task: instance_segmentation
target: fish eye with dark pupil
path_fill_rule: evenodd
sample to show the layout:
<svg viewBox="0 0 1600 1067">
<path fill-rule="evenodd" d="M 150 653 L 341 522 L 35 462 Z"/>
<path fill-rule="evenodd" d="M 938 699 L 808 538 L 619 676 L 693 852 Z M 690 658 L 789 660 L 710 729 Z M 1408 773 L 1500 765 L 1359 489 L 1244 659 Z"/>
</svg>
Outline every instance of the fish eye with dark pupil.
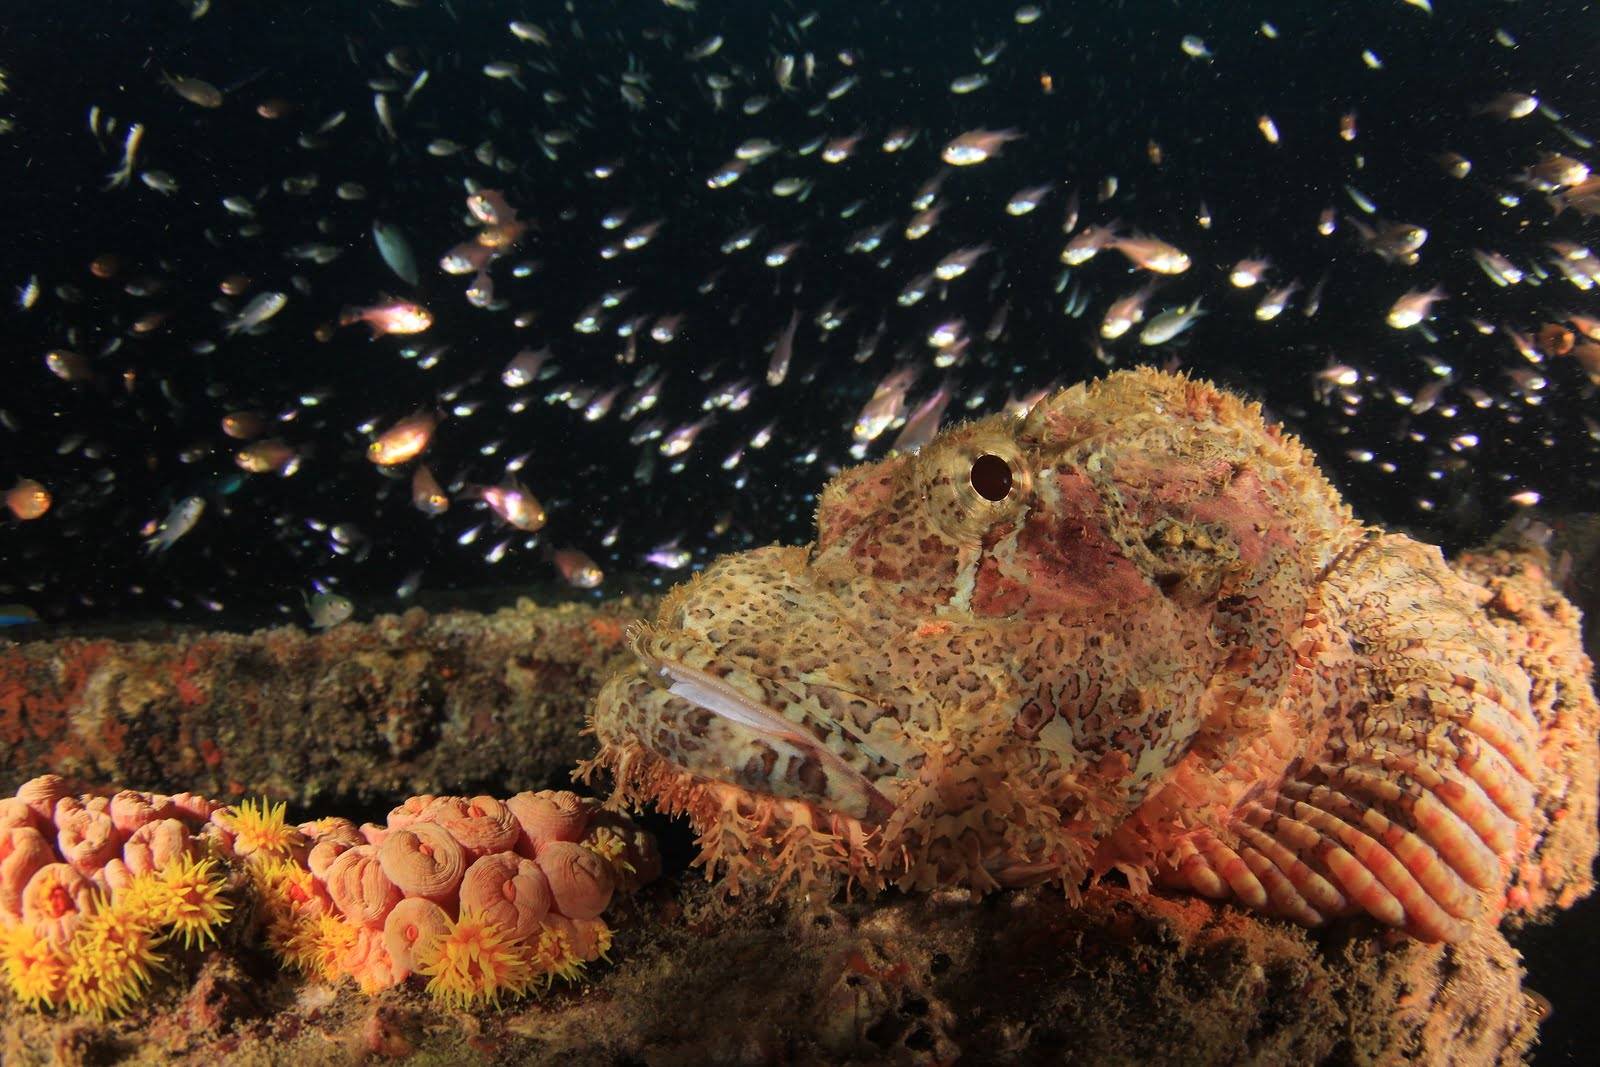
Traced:
<svg viewBox="0 0 1600 1067">
<path fill-rule="evenodd" d="M 992 454 L 984 454 L 974 459 L 969 477 L 973 489 L 984 499 L 995 502 L 1005 499 L 1009 493 L 1013 484 L 1013 476 L 1009 463 L 999 456 Z"/>
</svg>

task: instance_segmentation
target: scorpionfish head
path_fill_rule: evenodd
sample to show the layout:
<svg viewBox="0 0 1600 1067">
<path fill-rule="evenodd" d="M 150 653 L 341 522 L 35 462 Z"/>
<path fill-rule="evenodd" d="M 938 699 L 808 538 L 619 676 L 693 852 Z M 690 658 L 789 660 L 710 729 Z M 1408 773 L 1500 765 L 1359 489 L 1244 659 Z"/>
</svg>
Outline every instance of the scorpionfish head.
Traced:
<svg viewBox="0 0 1600 1067">
<path fill-rule="evenodd" d="M 921 451 L 842 471 L 823 491 L 810 547 L 768 547 L 724 557 L 664 599 L 656 623 L 630 632 L 637 663 L 608 682 L 593 714 L 602 755 L 626 800 L 649 800 L 691 816 L 707 859 L 732 870 L 839 871 L 867 884 L 996 886 L 1057 877 L 1072 883 L 1091 870 L 1121 864 L 1102 848 L 1188 757 L 1220 762 L 1263 731 L 1295 668 L 1293 638 L 1306 618 L 1308 591 L 1350 518 L 1300 446 L 1263 423 L 1257 408 L 1202 383 L 1142 369 L 1056 393 L 1020 420 L 1000 415 L 946 430 Z"/>
</svg>

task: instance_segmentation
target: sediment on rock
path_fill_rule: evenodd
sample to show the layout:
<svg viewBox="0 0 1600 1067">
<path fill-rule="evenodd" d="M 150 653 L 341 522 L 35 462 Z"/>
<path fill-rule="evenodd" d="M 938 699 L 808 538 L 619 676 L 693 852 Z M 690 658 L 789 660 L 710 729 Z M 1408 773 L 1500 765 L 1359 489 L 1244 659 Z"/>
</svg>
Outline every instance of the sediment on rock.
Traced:
<svg viewBox="0 0 1600 1067">
<path fill-rule="evenodd" d="M 1318 934 L 1191 898 L 1135 897 L 1117 886 L 1094 889 L 1078 909 L 1050 888 L 998 895 L 975 903 L 961 894 L 886 897 L 818 911 L 748 900 L 731 907 L 694 877 L 648 890 L 619 911 L 611 964 L 592 970 L 583 983 L 493 1012 L 447 1011 L 413 988 L 365 996 L 348 983 L 336 988 L 272 973 L 259 959 L 211 953 L 194 984 L 122 1021 L 92 1024 L 41 1016 L 0 1000 L 6 1063 L 44 1064 L 64 1045 L 83 1051 L 82 1062 L 333 1064 L 375 1055 L 414 1062 L 612 1064 L 971 1062 L 1075 1061 L 1111 1064 L 1356 1063 L 1517 1063 L 1533 1045 L 1537 1012 L 1520 990 L 1517 956 L 1497 930 L 1480 929 L 1462 945 L 1426 945 L 1358 922 Z"/>
</svg>

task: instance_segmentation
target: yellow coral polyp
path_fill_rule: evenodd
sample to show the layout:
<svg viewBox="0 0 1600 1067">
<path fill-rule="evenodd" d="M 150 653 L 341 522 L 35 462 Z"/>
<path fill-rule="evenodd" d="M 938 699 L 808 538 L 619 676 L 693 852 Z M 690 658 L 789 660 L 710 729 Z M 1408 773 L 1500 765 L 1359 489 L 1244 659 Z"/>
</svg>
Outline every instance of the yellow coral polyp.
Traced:
<svg viewBox="0 0 1600 1067">
<path fill-rule="evenodd" d="M 549 925 L 541 928 L 535 951 L 536 958 L 540 969 L 544 974 L 547 988 L 557 977 L 573 983 L 581 976 L 585 961 L 573 950 L 570 939 L 564 931 Z M 605 947 L 609 949 L 609 935 Z"/>
<path fill-rule="evenodd" d="M 257 856 L 283 858 L 290 856 L 295 848 L 304 843 L 302 835 L 286 823 L 286 803 L 271 804 L 264 799 L 258 802 L 248 799 L 227 810 L 223 820 L 225 827 L 235 835 L 234 852 L 241 857 Z"/>
<path fill-rule="evenodd" d="M 619 872 L 636 873 L 635 868 L 625 858 L 627 844 L 622 835 L 610 827 L 599 827 L 593 831 L 583 843 L 585 847 L 599 856 Z"/>
<path fill-rule="evenodd" d="M 214 873 L 214 859 L 197 860 L 183 854 L 171 861 L 159 871 L 137 877 L 125 896 L 128 907 L 148 915 L 156 925 L 170 927 L 186 947 L 203 946 L 207 940 L 216 941 L 216 931 L 226 920 L 232 904 L 223 897 L 224 880 Z"/>
<path fill-rule="evenodd" d="M 464 1008 L 485 1004 L 497 1006 L 503 995 L 519 996 L 527 991 L 535 977 L 526 946 L 498 924 L 472 909 L 463 909 L 461 915 L 450 923 L 443 932 L 428 939 L 417 948 L 417 973 L 428 977 L 427 992 L 447 1003 Z"/>
<path fill-rule="evenodd" d="M 355 944 L 358 934 L 357 929 L 343 918 L 325 912 L 308 924 L 302 935 L 291 938 L 295 955 L 308 961 L 309 967 L 302 965 L 302 969 L 331 981 L 337 981 L 343 973 L 339 962 Z"/>
<path fill-rule="evenodd" d="M 126 1011 L 151 981 L 151 969 L 160 964 L 156 949 L 162 939 L 146 917 L 130 908 L 107 905 L 102 899 L 99 907 L 85 918 L 68 946 L 64 988 L 65 999 L 72 1011 L 102 1019 Z"/>
<path fill-rule="evenodd" d="M 37 1008 L 49 1007 L 61 1003 L 65 992 L 68 960 L 50 941 L 26 925 L 0 926 L 0 966 L 14 995 L 25 1005 Z"/>
<path fill-rule="evenodd" d="M 188 856 L 180 856 L 154 875 L 160 885 L 156 900 L 163 909 L 159 916 L 163 926 L 171 926 L 187 948 L 191 945 L 205 945 L 206 939 L 216 942 L 216 930 L 227 918 L 234 905 L 222 896 L 222 878 L 213 876 L 214 859 L 195 860 Z"/>
</svg>

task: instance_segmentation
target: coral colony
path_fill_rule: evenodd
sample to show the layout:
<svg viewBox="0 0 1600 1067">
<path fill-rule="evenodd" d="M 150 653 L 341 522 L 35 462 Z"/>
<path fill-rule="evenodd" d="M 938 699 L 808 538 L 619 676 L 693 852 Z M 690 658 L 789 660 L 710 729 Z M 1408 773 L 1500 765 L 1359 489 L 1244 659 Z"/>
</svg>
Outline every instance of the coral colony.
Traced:
<svg viewBox="0 0 1600 1067">
<path fill-rule="evenodd" d="M 605 956 L 613 934 L 602 917 L 617 890 L 631 890 L 660 872 L 653 841 L 627 820 L 567 791 L 524 792 L 510 798 L 415 796 L 390 812 L 384 826 L 332 817 L 290 826 L 283 806 L 248 801 L 229 807 L 192 794 L 164 795 L 125 790 L 109 795 L 69 795 L 61 778 L 44 774 L 0 802 L 0 969 L 9 988 L 24 1004 L 105 1019 L 129 1011 L 158 981 L 184 972 L 199 950 L 222 941 L 258 945 L 308 976 L 336 983 L 348 978 L 369 995 L 413 978 L 443 1002 L 461 1007 L 495 1005 L 558 979 L 575 980 L 588 962 Z"/>
</svg>

